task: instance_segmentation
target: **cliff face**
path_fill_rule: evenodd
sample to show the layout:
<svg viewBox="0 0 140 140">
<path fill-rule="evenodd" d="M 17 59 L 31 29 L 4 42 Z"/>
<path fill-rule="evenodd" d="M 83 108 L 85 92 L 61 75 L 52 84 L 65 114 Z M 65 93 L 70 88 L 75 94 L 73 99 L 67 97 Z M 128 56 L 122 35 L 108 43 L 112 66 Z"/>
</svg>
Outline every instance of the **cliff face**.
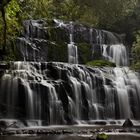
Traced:
<svg viewBox="0 0 140 140">
<path fill-rule="evenodd" d="M 106 45 L 106 52 L 110 52 L 111 45 L 122 44 L 122 38 L 117 34 L 113 33 L 103 30 L 99 30 L 83 25 L 72 22 L 65 22 L 57 20 L 48 21 L 42 20 L 26 20 L 28 21 L 24 21 L 22 35 L 17 40 L 17 48 L 19 52 L 21 61 L 22 60 L 33 61 L 47 61 L 68 62 L 69 60 L 69 56 L 73 58 L 77 57 L 79 63 L 84 64 L 89 61 L 95 59 L 100 59 L 104 58 L 103 53 L 103 45 Z M 68 46 L 70 47 L 68 50 Z M 77 56 L 76 55 L 77 52 Z"/>
</svg>

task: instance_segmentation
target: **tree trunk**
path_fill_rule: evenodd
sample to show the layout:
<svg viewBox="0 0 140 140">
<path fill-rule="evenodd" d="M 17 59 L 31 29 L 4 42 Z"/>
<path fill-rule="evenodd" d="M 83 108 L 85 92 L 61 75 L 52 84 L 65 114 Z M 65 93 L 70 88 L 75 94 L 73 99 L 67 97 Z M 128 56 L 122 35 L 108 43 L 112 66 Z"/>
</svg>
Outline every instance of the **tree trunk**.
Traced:
<svg viewBox="0 0 140 140">
<path fill-rule="evenodd" d="M 5 11 L 3 6 L 1 9 L 3 22 L 4 26 L 3 33 L 3 41 L 4 39 L 3 48 L 3 52 L 7 51 L 6 50 L 6 42 L 7 44 L 6 40 L 7 30 L 7 25 L 5 17 Z"/>
</svg>

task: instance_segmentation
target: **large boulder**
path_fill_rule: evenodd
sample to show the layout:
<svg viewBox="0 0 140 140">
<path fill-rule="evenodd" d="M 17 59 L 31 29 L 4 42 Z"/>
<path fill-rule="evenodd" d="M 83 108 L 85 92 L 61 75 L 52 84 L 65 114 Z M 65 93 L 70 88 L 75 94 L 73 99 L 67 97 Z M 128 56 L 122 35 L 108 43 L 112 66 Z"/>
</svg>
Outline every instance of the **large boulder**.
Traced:
<svg viewBox="0 0 140 140">
<path fill-rule="evenodd" d="M 124 123 L 123 122 L 123 127 L 133 127 L 133 123 L 130 119 L 126 119 Z"/>
</svg>

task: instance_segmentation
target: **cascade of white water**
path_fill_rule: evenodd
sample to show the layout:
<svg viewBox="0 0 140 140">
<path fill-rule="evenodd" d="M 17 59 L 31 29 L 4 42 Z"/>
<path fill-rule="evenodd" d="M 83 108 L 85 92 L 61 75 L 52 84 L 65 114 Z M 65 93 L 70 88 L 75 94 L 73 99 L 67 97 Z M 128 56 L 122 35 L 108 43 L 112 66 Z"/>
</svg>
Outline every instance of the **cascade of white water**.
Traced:
<svg viewBox="0 0 140 140">
<path fill-rule="evenodd" d="M 74 36 L 73 38 L 74 31 L 74 27 L 73 22 L 70 22 L 70 24 L 66 24 L 62 21 L 60 20 L 54 19 L 54 23 L 55 22 L 57 27 L 60 27 L 69 28 L 69 39 L 70 43 L 67 45 L 68 49 L 68 63 L 77 64 L 78 64 L 78 51 L 77 47 L 74 42 Z"/>
<path fill-rule="evenodd" d="M 1 100 L 5 100 L 2 98 L 6 96 L 6 100 L 7 112 L 6 111 L 7 118 L 13 118 L 15 117 L 15 113 L 14 112 L 17 108 L 13 106 L 16 106 L 17 100 L 18 84 L 17 86 L 18 81 L 16 77 L 13 78 L 10 74 L 9 75 L 8 73 L 4 75 L 1 80 L 3 81 L 0 85 Z M 14 88 L 11 88 L 12 87 Z"/>
<path fill-rule="evenodd" d="M 53 85 L 45 82 L 44 80 L 43 85 L 48 87 L 49 104 L 49 108 L 50 116 L 49 115 L 50 121 L 50 125 L 56 124 L 60 124 L 61 120 L 63 119 L 64 113 L 62 106 L 62 104 L 60 100 L 59 100 L 55 89 Z"/>
<path fill-rule="evenodd" d="M 104 44 L 100 47 L 102 47 L 102 54 L 104 58 L 105 59 L 114 63 L 116 63 L 117 66 L 127 66 L 128 64 L 128 60 L 126 48 L 123 44 L 110 45 L 106 45 Z M 109 48 L 109 52 L 107 51 Z"/>
<path fill-rule="evenodd" d="M 92 54 L 94 58 L 94 52 L 97 52 L 95 51 L 94 50 L 94 45 L 99 45 L 100 47 L 102 56 L 104 59 L 114 63 L 118 66 L 127 66 L 128 64 L 128 57 L 126 47 L 122 44 L 123 43 L 119 41 L 121 40 L 118 36 L 118 39 L 116 34 L 116 36 L 112 33 L 107 31 L 101 30 L 95 30 L 96 32 L 96 37 L 95 44 L 93 44 L 93 29 L 90 29 L 90 42 L 92 50 Z"/>
<path fill-rule="evenodd" d="M 97 43 L 97 46 L 101 47 L 101 52 L 104 59 L 116 63 L 117 67 L 113 68 L 109 67 L 104 67 L 100 68 L 94 67 L 89 67 L 81 65 L 72 65 L 64 63 L 54 62 L 35 62 L 36 54 L 38 50 L 29 40 L 21 39 L 22 46 L 26 48 L 21 48 L 25 58 L 25 62 L 13 62 L 10 70 L 5 73 L 0 79 L 0 103 L 7 105 L 4 109 L 8 112 L 1 117 L 16 119 L 23 118 L 33 120 L 39 120 L 42 122 L 38 125 L 44 125 L 43 122 L 48 125 L 65 124 L 75 124 L 76 122 L 81 123 L 89 123 L 95 120 L 106 120 L 110 119 L 111 120 L 131 118 L 134 119 L 140 119 L 140 111 L 139 107 L 140 103 L 140 81 L 138 77 L 138 74 L 133 72 L 129 68 L 125 67 L 120 68 L 119 66 L 127 66 L 128 62 L 127 54 L 125 46 L 119 42 L 118 38 L 112 33 L 105 31 L 100 30 L 96 30 L 97 35 L 94 41 L 93 36 L 93 29 L 90 29 L 90 42 L 92 49 L 92 53 L 94 56 L 95 49 L 93 43 Z M 56 27 L 66 27 L 69 31 L 69 38 L 70 42 L 68 45 L 68 59 L 69 63 L 76 64 L 78 63 L 78 54 L 77 47 L 74 42 L 74 26 L 72 22 L 69 24 L 65 24 L 58 20 L 54 20 Z M 28 53 L 28 45 L 31 45 L 33 49 L 33 57 L 34 62 L 27 62 L 28 58 L 30 57 Z M 30 32 L 28 27 L 27 32 L 31 38 Z M 0 104 L 0 114 L 3 109 Z"/>
<path fill-rule="evenodd" d="M 91 53 L 92 57 L 91 55 L 92 59 L 94 55 L 94 50 L 93 37 L 93 29 L 91 27 L 90 32 L 90 41 L 91 49 Z"/>
<path fill-rule="evenodd" d="M 76 78 L 72 77 L 70 77 L 70 81 L 72 85 L 72 90 L 73 88 L 72 93 L 73 91 L 75 98 L 74 96 L 75 111 L 74 115 L 75 113 L 75 118 L 76 120 L 80 120 L 81 118 L 81 108 L 82 104 L 81 100 L 82 102 L 81 91 L 81 83 L 79 82 L 78 81 Z"/>
<path fill-rule="evenodd" d="M 54 63 L 25 62 L 24 62 L 13 62 L 12 72 L 7 73 L 1 78 L 0 83 L 0 92 L 1 100 L 7 104 L 7 111 L 6 118 L 16 118 L 16 111 L 13 111 L 17 106 L 25 110 L 25 114 L 22 115 L 28 120 L 46 120 L 48 124 L 54 125 L 59 124 L 66 124 L 71 122 L 86 123 L 91 122 L 95 120 L 106 119 L 104 120 L 110 119 L 110 120 L 131 118 L 134 119 L 140 119 L 140 111 L 139 107 L 140 101 L 140 90 L 139 86 L 140 82 L 137 75 L 127 67 L 119 68 L 120 67 L 112 68 L 97 68 L 87 67 L 80 65 L 72 65 L 61 63 L 54 62 Z M 23 99 L 20 99 L 20 96 L 23 96 Z M 52 73 L 52 71 L 58 74 Z M 10 105 L 13 108 L 9 108 Z M 37 125 L 43 125 L 42 123 Z M 54 77 L 57 75 L 59 77 Z"/>
<path fill-rule="evenodd" d="M 125 67 L 123 68 L 116 68 L 114 69 L 114 73 L 116 78 L 114 82 L 117 91 L 119 104 L 120 118 L 131 118 L 129 117 L 133 118 L 134 117 L 133 115 L 135 114 L 132 115 L 130 103 L 130 98 L 134 98 L 132 99 L 136 102 L 133 104 L 138 105 L 139 100 L 139 96 L 140 94 L 138 90 L 137 92 L 138 85 L 136 85 L 140 83 L 140 82 L 136 76 L 137 75 L 128 68 L 129 67 Z M 131 94 L 133 94 L 133 97 L 131 97 Z"/>
<path fill-rule="evenodd" d="M 28 77 L 28 73 L 31 73 L 32 69 L 34 71 L 36 70 L 32 68 L 31 65 L 30 66 L 28 62 L 24 62 L 24 66 L 22 62 L 17 62 L 14 64 L 14 68 L 15 68 L 13 72 L 14 75 L 16 73 L 17 78 L 20 78 L 21 79 L 21 83 L 24 85 L 25 89 L 26 96 L 27 100 L 27 103 L 26 104 L 28 109 L 25 111 L 27 111 L 26 113 L 29 119 L 35 119 L 35 109 L 34 98 L 33 94 L 34 94 L 31 88 L 30 83 L 28 80 L 29 80 Z"/>
<path fill-rule="evenodd" d="M 70 43 L 68 45 L 68 62 L 74 64 L 78 64 L 78 51 L 77 47 L 74 43 L 73 35 L 74 31 L 73 27 L 73 23 L 71 21 L 70 26 Z"/>
</svg>

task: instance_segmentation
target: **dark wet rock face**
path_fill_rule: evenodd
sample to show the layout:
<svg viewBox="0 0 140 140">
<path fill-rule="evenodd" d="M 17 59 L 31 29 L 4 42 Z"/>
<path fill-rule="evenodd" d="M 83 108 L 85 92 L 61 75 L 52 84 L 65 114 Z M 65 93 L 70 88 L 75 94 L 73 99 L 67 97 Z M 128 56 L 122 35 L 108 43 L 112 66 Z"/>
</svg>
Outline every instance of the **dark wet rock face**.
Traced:
<svg viewBox="0 0 140 140">
<path fill-rule="evenodd" d="M 3 74 L 4 76 L 4 70 L 0 70 L 0 78 L 1 78 Z"/>
<path fill-rule="evenodd" d="M 5 70 L 10 68 L 10 65 L 5 63 L 0 62 L 0 70 Z"/>
<path fill-rule="evenodd" d="M 0 78 L 4 75 L 5 71 L 9 69 L 10 67 L 10 65 L 2 62 L 0 62 Z"/>
<path fill-rule="evenodd" d="M 84 64 L 89 61 L 93 59 L 105 59 L 111 61 L 116 61 L 114 57 L 113 59 L 114 53 L 113 55 L 114 49 L 119 46 L 113 46 L 111 45 L 122 44 L 122 37 L 117 34 L 109 32 L 104 30 L 100 30 L 94 29 L 84 25 L 75 23 L 73 22 L 65 22 L 57 20 L 48 21 L 42 20 L 26 20 L 23 24 L 23 28 L 22 35 L 17 40 L 17 48 L 19 52 L 21 59 L 19 60 L 36 61 L 49 61 L 64 62 L 68 62 L 69 60 L 69 55 L 72 55 L 72 57 L 77 57 L 79 63 Z M 76 49 L 71 52 L 71 54 L 69 54 L 68 45 L 72 49 Z M 126 65 L 126 63 L 122 62 L 117 62 L 121 65 Z M 106 51 L 110 57 L 105 56 L 104 57 Z M 118 57 L 125 57 L 126 54 L 122 54 L 122 55 Z M 112 60 L 109 58 L 112 56 Z M 76 46 L 77 48 L 74 47 Z"/>
</svg>

